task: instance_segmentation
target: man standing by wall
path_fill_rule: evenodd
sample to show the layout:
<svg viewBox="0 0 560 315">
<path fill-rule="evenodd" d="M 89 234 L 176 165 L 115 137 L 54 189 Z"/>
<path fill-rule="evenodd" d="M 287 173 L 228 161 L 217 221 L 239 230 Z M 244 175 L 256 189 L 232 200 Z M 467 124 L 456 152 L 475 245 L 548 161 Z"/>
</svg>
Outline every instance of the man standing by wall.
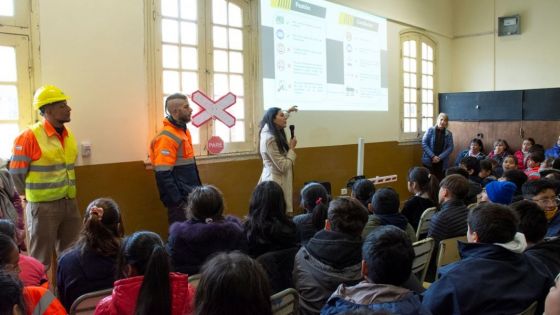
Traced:
<svg viewBox="0 0 560 315">
<path fill-rule="evenodd" d="M 155 172 L 156 180 L 161 200 L 168 210 L 168 219 L 169 225 L 178 221 L 184 221 L 186 217 L 185 211 L 188 194 L 193 190 L 195 186 L 200 186 L 201 184 L 194 156 L 191 135 L 186 125 L 191 119 L 192 110 L 185 95 L 177 93 L 169 96 L 165 102 L 165 107 L 168 114 L 163 123 L 163 129 L 152 141 L 150 149 L 150 158 Z"/>
<path fill-rule="evenodd" d="M 29 237 L 29 249 L 30 255 L 36 258 L 49 268 L 53 249 L 56 245 L 57 256 L 72 244 L 78 236 L 81 226 L 81 217 L 76 204 L 76 188 L 74 168 L 78 152 L 76 140 L 71 132 L 63 124 L 70 122 L 71 108 L 67 105 L 68 96 L 55 86 L 51 85 L 45 85 L 37 90 L 34 96 L 33 104 L 34 110 L 39 110 L 44 119 L 31 126 L 24 131 L 15 139 L 10 166 L 10 172 L 13 176 L 16 188 L 20 194 L 24 195 L 27 201 L 26 210 L 26 221 Z"/>
</svg>

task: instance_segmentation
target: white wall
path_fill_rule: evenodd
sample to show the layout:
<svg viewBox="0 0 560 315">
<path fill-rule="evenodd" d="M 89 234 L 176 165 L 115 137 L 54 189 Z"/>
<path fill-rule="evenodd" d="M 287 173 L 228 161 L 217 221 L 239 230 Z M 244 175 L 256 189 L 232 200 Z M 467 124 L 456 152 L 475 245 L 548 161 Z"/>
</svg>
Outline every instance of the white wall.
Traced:
<svg viewBox="0 0 560 315">
<path fill-rule="evenodd" d="M 143 0 L 106 0 L 86 1 L 64 0 L 41 0 L 39 9 L 41 58 L 41 84 L 50 83 L 59 86 L 72 97 L 69 103 L 73 108 L 71 127 L 79 141 L 91 141 L 93 156 L 80 164 L 97 164 L 141 160 L 145 159 L 150 136 L 148 127 L 147 94 L 147 79 L 144 30 L 145 24 Z M 441 0 L 403 0 L 381 1 L 359 0 L 339 0 L 338 3 L 396 20 L 388 24 L 389 78 L 389 112 L 348 113 L 330 112 L 301 112 L 291 118 L 291 122 L 298 126 L 299 147 L 339 145 L 355 143 L 358 137 L 365 137 L 366 142 L 395 141 L 399 135 L 399 32 L 410 27 L 402 24 L 414 25 L 427 30 L 429 35 L 439 44 L 439 90 L 450 90 L 451 42 L 448 36 L 452 29 L 450 1 Z"/>
<path fill-rule="evenodd" d="M 558 55 L 560 48 L 560 42 L 557 32 L 560 27 L 560 20 L 558 16 L 560 9 L 560 0 L 453 0 L 453 31 L 455 38 L 452 45 L 452 85 L 450 91 L 470 91 L 493 90 L 526 89 L 556 87 L 560 87 L 560 78 L 558 74 L 560 67 L 560 59 Z M 494 33 L 498 17 L 520 14 L 521 18 L 521 35 L 499 37 Z"/>
<path fill-rule="evenodd" d="M 144 15 L 142 1 L 136 0 L 106 0 L 84 1 L 62 0 L 40 0 L 39 5 L 41 77 L 38 81 L 42 84 L 55 84 L 64 90 L 71 98 L 69 104 L 72 108 L 72 121 L 69 125 L 79 141 L 91 141 L 93 155 L 82 163 L 95 164 L 140 160 L 145 158 L 148 135 L 147 86 L 146 62 L 144 56 Z"/>
</svg>

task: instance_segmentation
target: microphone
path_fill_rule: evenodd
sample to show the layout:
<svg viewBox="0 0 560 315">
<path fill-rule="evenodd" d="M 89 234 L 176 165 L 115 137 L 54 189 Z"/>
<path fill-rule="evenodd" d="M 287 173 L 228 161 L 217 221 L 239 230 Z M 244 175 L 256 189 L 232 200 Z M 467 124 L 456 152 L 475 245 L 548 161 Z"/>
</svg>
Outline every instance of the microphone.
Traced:
<svg viewBox="0 0 560 315">
<path fill-rule="evenodd" d="M 295 132 L 295 125 L 289 125 L 290 132 L 291 138 L 292 139 L 294 138 Z"/>
</svg>

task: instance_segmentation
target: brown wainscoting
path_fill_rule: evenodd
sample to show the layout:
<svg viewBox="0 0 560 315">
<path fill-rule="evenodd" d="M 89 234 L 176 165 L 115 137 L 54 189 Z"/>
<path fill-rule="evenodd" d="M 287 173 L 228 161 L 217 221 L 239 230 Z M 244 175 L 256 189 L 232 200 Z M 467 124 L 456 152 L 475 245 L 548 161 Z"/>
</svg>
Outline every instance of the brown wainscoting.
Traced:
<svg viewBox="0 0 560 315">
<path fill-rule="evenodd" d="M 98 197 L 111 197 L 120 205 L 127 234 L 140 230 L 149 230 L 159 233 L 163 237 L 167 237 L 168 228 L 166 211 L 160 201 L 152 170 L 147 170 L 142 161 L 82 166 L 76 167 L 79 205 L 82 212 L 89 202 Z M 338 197 L 341 188 L 345 187 L 347 180 L 356 174 L 356 163 L 357 145 L 334 146 L 296 149 L 297 157 L 294 173 L 294 189 L 293 202 L 296 213 L 301 211 L 296 207 L 299 203 L 299 190 L 303 187 L 303 183 L 312 180 L 331 182 L 333 195 Z M 259 158 L 245 160 L 199 164 L 200 177 L 204 183 L 212 184 L 220 188 L 224 195 L 227 207 L 226 212 L 240 217 L 246 216 L 251 193 L 258 181 L 262 168 L 262 163 Z M 400 145 L 396 142 L 382 142 L 365 144 L 364 174 L 368 177 L 382 176 L 394 174 L 398 174 L 398 182 L 382 185 L 394 187 L 400 195 L 401 200 L 406 200 L 408 196 L 406 181 L 408 169 L 415 165 L 420 165 L 421 149 L 420 144 L 408 145 Z"/>
</svg>

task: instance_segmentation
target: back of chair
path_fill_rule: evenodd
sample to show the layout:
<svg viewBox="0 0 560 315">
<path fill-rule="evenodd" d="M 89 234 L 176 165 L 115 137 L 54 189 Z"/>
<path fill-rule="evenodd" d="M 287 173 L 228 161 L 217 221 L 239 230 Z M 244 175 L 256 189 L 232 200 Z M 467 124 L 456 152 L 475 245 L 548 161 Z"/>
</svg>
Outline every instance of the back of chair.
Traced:
<svg viewBox="0 0 560 315">
<path fill-rule="evenodd" d="M 113 288 L 108 288 L 110 289 L 106 289 L 85 294 L 81 296 L 73 302 L 69 312 L 70 315 L 85 315 L 94 314 L 97 303 L 104 298 L 111 295 Z"/>
<path fill-rule="evenodd" d="M 201 278 L 201 274 L 197 274 L 193 275 L 189 275 L 188 277 L 188 281 L 191 286 L 195 289 L 196 289 L 199 283 Z"/>
<path fill-rule="evenodd" d="M 435 243 L 434 239 L 430 237 L 423 240 L 419 241 L 413 243 L 413 248 L 415 253 L 415 257 L 413 261 L 412 272 L 418 279 L 420 283 L 424 282 L 434 247 Z"/>
<path fill-rule="evenodd" d="M 447 239 L 440 241 L 439 245 L 439 249 L 437 259 L 437 270 L 441 267 L 454 262 L 460 260 L 460 256 L 458 248 L 458 241 L 466 242 L 467 238 L 465 234 L 465 236 L 461 236 Z M 438 277 L 437 272 L 436 274 L 436 280 Z"/>
<path fill-rule="evenodd" d="M 537 301 L 534 301 L 529 307 L 522 312 L 517 315 L 534 315 L 536 311 L 538 303 Z"/>
<path fill-rule="evenodd" d="M 429 230 L 429 227 L 431 219 L 437 208 L 435 207 L 430 207 L 425 210 L 422 214 L 417 228 L 416 235 L 417 240 L 421 240 L 423 236 L 427 234 Z"/>
<path fill-rule="evenodd" d="M 271 296 L 272 310 L 274 315 L 293 315 L 298 314 L 298 301 L 299 297 L 297 291 L 293 288 L 288 288 Z"/>
</svg>

